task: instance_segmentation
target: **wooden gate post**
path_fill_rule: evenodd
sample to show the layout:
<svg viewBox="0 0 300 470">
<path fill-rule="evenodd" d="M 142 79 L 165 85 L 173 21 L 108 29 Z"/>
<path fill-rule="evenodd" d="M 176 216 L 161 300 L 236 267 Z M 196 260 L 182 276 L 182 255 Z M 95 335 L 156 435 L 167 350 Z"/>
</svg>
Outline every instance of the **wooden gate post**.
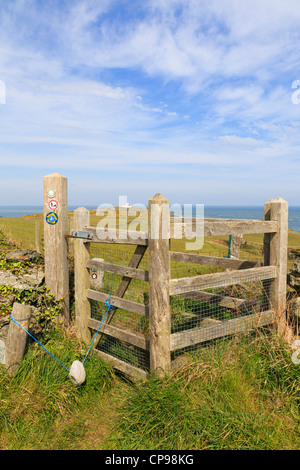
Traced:
<svg viewBox="0 0 300 470">
<path fill-rule="evenodd" d="M 170 340 L 171 330 L 171 314 L 169 288 L 170 272 L 170 224 L 169 201 L 159 194 L 156 195 L 148 201 L 148 225 L 149 243 L 148 247 L 149 253 L 149 329 L 150 351 L 150 372 L 160 377 L 170 372 L 171 368 Z"/>
<path fill-rule="evenodd" d="M 90 304 L 87 298 L 87 291 L 90 287 L 90 276 L 88 268 L 86 267 L 87 262 L 90 258 L 90 243 L 86 242 L 82 239 L 74 239 L 74 260 L 75 282 L 75 312 L 76 318 L 75 322 L 76 328 L 76 334 L 88 344 L 91 340 L 91 334 L 88 325 L 88 320 L 90 319 L 91 313 Z M 86 226 L 90 226 L 90 213 L 85 207 L 79 207 L 74 212 L 73 225 L 74 229 L 80 230 L 84 230 Z"/>
<path fill-rule="evenodd" d="M 67 242 L 65 236 L 68 235 L 68 207 L 67 184 L 67 178 L 55 173 L 44 176 L 44 247 L 45 271 L 45 283 L 56 299 L 63 299 L 63 313 L 61 317 L 65 325 L 69 324 L 70 317 L 69 312 L 69 276 L 68 253 Z"/>
<path fill-rule="evenodd" d="M 286 327 L 286 297 L 287 275 L 287 257 L 288 235 L 288 202 L 279 197 L 279 198 L 270 200 L 265 204 L 264 215 L 264 220 L 274 220 L 278 221 L 278 231 L 275 233 L 264 234 L 264 265 L 271 265 L 276 266 L 277 272 L 277 277 L 271 284 L 268 294 L 269 296 L 270 308 L 275 310 L 277 316 L 276 321 L 279 334 L 283 334 Z"/>
<path fill-rule="evenodd" d="M 28 337 L 27 333 L 18 325 L 11 319 L 9 324 L 8 335 L 6 340 L 5 357 L 5 366 L 8 371 L 9 375 L 13 375 L 16 372 L 22 361 L 24 356 L 26 344 Z M 24 328 L 28 331 L 28 328 L 32 312 L 31 306 L 17 303 L 13 304 L 12 314 L 13 318 Z"/>
</svg>

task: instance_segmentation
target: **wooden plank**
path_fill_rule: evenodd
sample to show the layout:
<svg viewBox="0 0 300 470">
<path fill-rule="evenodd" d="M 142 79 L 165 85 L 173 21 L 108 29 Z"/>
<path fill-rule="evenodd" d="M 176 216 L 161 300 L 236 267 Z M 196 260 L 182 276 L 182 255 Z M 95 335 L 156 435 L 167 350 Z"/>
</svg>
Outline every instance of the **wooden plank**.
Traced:
<svg viewBox="0 0 300 470">
<path fill-rule="evenodd" d="M 149 373 L 148 372 L 144 370 L 131 365 L 121 360 L 116 358 L 96 349 L 95 353 L 105 361 L 111 365 L 111 366 L 120 371 L 130 378 L 135 381 L 144 380 L 145 380 L 149 377 Z"/>
<path fill-rule="evenodd" d="M 23 359 L 25 353 L 26 345 L 28 338 L 26 331 L 25 331 L 11 319 L 10 320 L 6 342 L 5 361 L 5 366 L 8 372 L 8 374 L 12 376 L 16 372 L 20 365 Z M 29 325 L 32 313 L 32 308 L 31 306 L 18 303 L 15 302 L 13 305 L 12 314 L 13 318 L 25 329 L 28 330 Z"/>
<path fill-rule="evenodd" d="M 199 290 L 202 289 L 213 288 L 232 285 L 245 282 L 250 282 L 258 280 L 271 279 L 276 277 L 276 266 L 264 266 L 266 267 L 253 268 L 241 270 L 203 275 L 169 280 L 170 288 L 170 295 L 177 295 L 181 293 Z"/>
<path fill-rule="evenodd" d="M 54 173 L 43 177 L 43 184 L 44 210 L 44 247 L 45 269 L 45 283 L 56 299 L 63 299 L 63 313 L 60 318 L 66 326 L 69 325 L 70 318 L 69 309 L 69 275 L 68 248 L 66 238 L 68 234 L 68 207 L 67 178 L 57 173 Z M 53 199 L 57 200 L 58 206 L 55 212 L 48 207 L 48 203 Z M 56 224 L 51 224 L 50 214 L 53 214 L 53 219 L 57 219 Z"/>
<path fill-rule="evenodd" d="M 126 244 L 133 245 L 137 245 L 148 246 L 148 236 L 147 232 L 132 231 L 120 230 L 106 230 L 103 228 L 87 226 L 83 229 L 93 233 L 93 237 L 92 242 L 95 243 Z"/>
<path fill-rule="evenodd" d="M 136 313 L 140 315 L 147 316 L 149 315 L 149 307 L 143 304 L 128 300 L 115 296 L 111 296 L 110 301 L 112 306 L 126 310 Z M 105 303 L 108 299 L 109 295 L 107 293 L 103 293 L 95 290 L 87 289 L 86 292 L 86 297 L 89 299 L 99 301 Z"/>
<path fill-rule="evenodd" d="M 149 340 L 142 336 L 139 336 L 131 332 L 106 324 L 106 325 L 101 326 L 101 332 L 113 337 L 131 344 L 145 350 L 149 350 Z M 96 331 L 99 327 L 101 322 L 91 318 L 89 321 L 88 326 Z"/>
<path fill-rule="evenodd" d="M 278 224 L 278 233 L 265 235 L 264 240 L 264 264 L 267 265 L 271 264 L 276 266 L 278 275 L 274 281 L 268 287 L 266 284 L 266 296 L 269 301 L 269 307 L 275 310 L 277 315 L 277 319 L 276 321 L 279 334 L 285 334 L 287 324 L 286 311 L 286 296 L 287 274 L 287 258 L 288 236 L 288 202 L 280 198 L 269 200 L 265 205 L 265 219 L 272 221 L 276 220 Z"/>
<path fill-rule="evenodd" d="M 220 268 L 229 268 L 237 270 L 242 269 L 247 269 L 262 266 L 262 263 L 257 261 L 248 261 L 236 259 L 222 258 L 218 257 L 195 254 L 188 253 L 174 252 L 170 251 L 170 257 L 172 261 L 184 262 L 188 263 L 212 266 Z"/>
<path fill-rule="evenodd" d="M 261 304 L 258 302 L 243 299 L 227 296 L 219 295 L 212 293 L 200 291 L 195 292 L 188 292 L 183 294 L 179 294 L 180 297 L 186 298 L 203 302 L 205 302 L 227 308 L 233 309 L 237 312 L 253 312 L 261 310 Z"/>
<path fill-rule="evenodd" d="M 149 254 L 149 324 L 150 346 L 150 372 L 160 377 L 170 372 L 171 368 L 170 342 L 171 326 L 171 316 L 169 286 L 170 276 L 170 257 L 169 253 L 170 237 L 170 224 L 169 201 L 160 194 L 157 194 L 148 201 Z"/>
<path fill-rule="evenodd" d="M 109 263 L 106 262 L 102 259 L 94 258 L 87 261 L 87 268 L 93 268 L 107 272 L 132 278 L 148 282 L 149 278 L 148 271 L 143 270 L 125 266 Z"/>
<path fill-rule="evenodd" d="M 40 222 L 35 222 L 35 250 L 39 253 L 41 253 L 41 244 L 40 227 Z"/>
<path fill-rule="evenodd" d="M 75 288 L 75 324 L 76 334 L 88 344 L 91 340 L 91 335 L 87 324 L 91 314 L 90 304 L 86 296 L 86 291 L 90 286 L 90 275 L 88 270 L 86 267 L 87 262 L 90 258 L 90 244 L 85 244 L 82 239 L 74 239 L 73 247 L 74 253 L 74 266 Z M 78 230 L 82 230 L 85 224 L 89 223 L 90 217 L 90 212 L 85 207 L 79 207 L 74 211 L 73 218 L 73 223 L 77 228 Z"/>
<path fill-rule="evenodd" d="M 171 351 L 198 344 L 207 341 L 218 338 L 251 330 L 251 329 L 261 327 L 273 323 L 275 316 L 273 310 L 263 312 L 259 313 L 221 322 L 214 325 L 183 331 L 179 333 L 175 333 L 171 335 Z"/>
<path fill-rule="evenodd" d="M 147 249 L 147 246 L 138 245 L 136 248 L 134 253 L 128 265 L 129 268 L 138 268 L 139 265 Z M 125 294 L 131 282 L 132 278 L 124 276 L 121 281 L 119 285 L 115 294 L 115 298 L 116 297 L 122 298 Z M 103 324 L 109 324 L 115 313 L 115 309 L 110 309 L 105 319 Z M 101 332 L 94 343 L 96 348 L 96 346 L 102 337 Z"/>
<path fill-rule="evenodd" d="M 275 233 L 278 229 L 277 221 L 273 220 L 268 221 L 264 220 L 238 219 L 212 219 L 204 218 L 204 236 L 231 235 L 256 234 L 257 233 Z M 195 219 L 188 221 L 185 218 L 182 223 L 175 220 L 171 225 L 171 239 L 175 234 L 178 239 L 181 230 L 183 237 L 184 235 L 185 226 L 196 223 Z M 180 224 L 182 228 L 180 230 Z"/>
</svg>

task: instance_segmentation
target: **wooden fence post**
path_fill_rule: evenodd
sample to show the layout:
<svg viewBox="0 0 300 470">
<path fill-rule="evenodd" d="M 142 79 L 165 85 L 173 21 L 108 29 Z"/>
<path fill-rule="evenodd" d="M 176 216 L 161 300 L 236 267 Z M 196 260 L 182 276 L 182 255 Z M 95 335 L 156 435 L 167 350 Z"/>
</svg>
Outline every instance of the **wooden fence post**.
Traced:
<svg viewBox="0 0 300 470">
<path fill-rule="evenodd" d="M 40 228 L 40 222 L 35 222 L 35 250 L 39 253 L 41 253 L 41 245 Z"/>
<path fill-rule="evenodd" d="M 150 372 L 160 377 L 170 372 L 171 368 L 170 338 L 171 332 L 171 314 L 169 288 L 170 272 L 170 224 L 169 201 L 159 194 L 157 194 L 149 200 L 148 208 L 149 258 L 149 329 L 150 351 Z"/>
<path fill-rule="evenodd" d="M 75 322 L 77 335 L 87 343 L 89 343 L 91 339 L 91 335 L 88 324 L 91 314 L 90 303 L 87 297 L 87 291 L 90 287 L 90 276 L 88 268 L 86 267 L 87 262 L 90 258 L 90 244 L 81 239 L 74 239 L 73 248 L 74 246 L 74 260 L 75 282 L 75 310 L 76 318 Z M 85 227 L 90 225 L 90 213 L 85 207 L 79 207 L 74 211 L 73 228 L 79 230 L 84 230 Z"/>
<path fill-rule="evenodd" d="M 24 356 L 26 344 L 28 336 L 26 332 L 18 325 L 12 320 L 10 320 L 7 339 L 6 338 L 5 357 L 5 366 L 11 376 L 16 372 L 22 361 Z M 31 306 L 17 303 L 13 304 L 12 314 L 13 318 L 24 328 L 28 330 L 30 320 L 32 311 Z"/>
<path fill-rule="evenodd" d="M 276 266 L 277 272 L 277 278 L 271 283 L 268 294 L 269 296 L 270 307 L 275 310 L 277 316 L 276 321 L 279 334 L 283 334 L 286 328 L 286 297 L 287 275 L 287 257 L 288 235 L 288 202 L 281 198 L 273 199 L 266 202 L 264 212 L 264 220 L 276 220 L 278 223 L 278 231 L 275 233 L 264 234 L 264 264 Z"/>
<path fill-rule="evenodd" d="M 55 173 L 44 176 L 44 247 L 45 271 L 45 283 L 56 299 L 63 299 L 63 313 L 61 317 L 65 325 L 69 324 L 70 317 L 69 312 L 69 275 L 68 252 L 67 242 L 65 237 L 68 233 L 68 208 L 67 185 L 67 178 Z"/>
</svg>

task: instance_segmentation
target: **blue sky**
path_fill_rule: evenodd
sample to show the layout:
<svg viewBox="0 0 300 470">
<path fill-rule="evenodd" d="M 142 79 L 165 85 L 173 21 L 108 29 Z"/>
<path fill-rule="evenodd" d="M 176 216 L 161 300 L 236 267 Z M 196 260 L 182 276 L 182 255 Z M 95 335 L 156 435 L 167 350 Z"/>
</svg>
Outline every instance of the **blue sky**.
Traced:
<svg viewBox="0 0 300 470">
<path fill-rule="evenodd" d="M 0 0 L 0 79 L 5 86 L 5 104 L 0 104 L 0 204 L 42 204 L 42 177 L 55 171 L 69 178 L 69 204 L 76 205 L 116 204 L 120 195 L 126 195 L 131 203 L 144 203 L 159 191 L 173 203 L 188 203 L 212 205 L 263 205 L 269 198 L 282 196 L 292 205 L 300 205 L 300 99 L 295 99 L 300 81 L 300 6 L 298 0 L 60 0 Z"/>
</svg>

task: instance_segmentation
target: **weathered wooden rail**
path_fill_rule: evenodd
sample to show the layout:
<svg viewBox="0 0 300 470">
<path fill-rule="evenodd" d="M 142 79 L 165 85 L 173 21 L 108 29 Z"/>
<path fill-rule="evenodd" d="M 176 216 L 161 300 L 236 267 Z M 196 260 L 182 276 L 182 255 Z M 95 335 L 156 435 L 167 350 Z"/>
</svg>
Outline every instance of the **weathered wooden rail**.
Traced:
<svg viewBox="0 0 300 470">
<path fill-rule="evenodd" d="M 116 292 L 111 293 L 110 301 L 113 306 L 149 318 L 149 338 L 110 324 L 116 312 L 111 308 L 102 326 L 100 337 L 104 334 L 118 339 L 148 352 L 150 359 L 149 370 L 144 370 L 97 349 L 97 353 L 115 367 L 130 376 L 145 378 L 149 372 L 161 375 L 171 370 L 171 352 L 213 339 L 246 331 L 273 323 L 276 319 L 279 331 L 283 331 L 285 320 L 288 217 L 288 203 L 280 198 L 268 201 L 265 205 L 265 216 L 263 221 L 253 220 L 204 219 L 204 236 L 225 235 L 239 235 L 253 233 L 264 233 L 264 263 L 170 251 L 170 239 L 184 230 L 184 223 L 170 218 L 168 201 L 159 194 L 149 200 L 148 213 L 148 232 L 107 231 L 90 226 L 89 211 L 79 207 L 74 213 L 74 226 L 77 230 L 88 231 L 94 236 L 92 240 L 78 238 L 74 240 L 76 323 L 77 334 L 87 342 L 91 341 L 91 332 L 99 327 L 100 322 L 92 318 L 90 300 L 105 303 L 109 294 L 90 288 L 90 269 L 95 269 L 120 276 L 121 280 Z M 171 334 L 171 296 L 200 299 L 202 301 L 237 309 L 241 316 L 204 327 L 197 327 Z M 125 244 L 137 246 L 127 267 L 107 262 L 100 258 L 90 259 L 90 242 L 97 243 Z M 244 283 L 250 281 L 260 281 L 265 284 L 265 300 L 262 312 L 258 302 L 230 296 L 218 295 L 204 290 Z M 171 280 L 171 261 L 176 261 L 218 267 L 229 271 Z M 149 283 L 149 306 L 123 298 L 133 279 Z M 138 269 L 147 249 L 149 259 L 148 270 Z"/>
</svg>

